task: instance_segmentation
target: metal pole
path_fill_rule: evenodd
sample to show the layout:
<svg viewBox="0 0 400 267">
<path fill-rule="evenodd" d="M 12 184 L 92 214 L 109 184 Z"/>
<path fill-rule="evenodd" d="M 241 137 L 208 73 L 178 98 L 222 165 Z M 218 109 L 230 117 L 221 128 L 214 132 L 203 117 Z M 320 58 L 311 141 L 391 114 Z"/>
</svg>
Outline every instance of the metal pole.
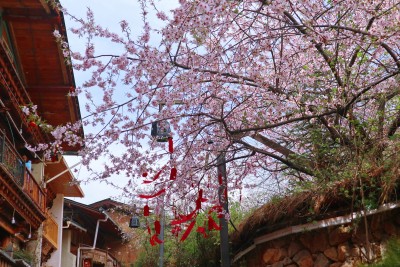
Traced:
<svg viewBox="0 0 400 267">
<path fill-rule="evenodd" d="M 228 230 L 228 222 L 224 217 L 219 219 L 221 229 L 220 232 L 220 242 L 221 263 L 221 267 L 230 267 L 229 243 Z M 226 163 L 225 158 L 225 153 L 221 153 L 217 158 L 218 172 L 218 177 L 222 176 L 222 183 L 219 187 L 219 200 L 220 204 L 227 213 L 228 211 L 228 200 L 225 194 L 227 187 Z"/>
<path fill-rule="evenodd" d="M 161 228 L 160 230 L 159 239 L 163 241 L 160 245 L 159 254 L 160 252 L 159 259 L 159 267 L 163 267 L 164 253 L 164 218 L 164 199 L 163 202 L 161 213 L 160 224 Z"/>
</svg>

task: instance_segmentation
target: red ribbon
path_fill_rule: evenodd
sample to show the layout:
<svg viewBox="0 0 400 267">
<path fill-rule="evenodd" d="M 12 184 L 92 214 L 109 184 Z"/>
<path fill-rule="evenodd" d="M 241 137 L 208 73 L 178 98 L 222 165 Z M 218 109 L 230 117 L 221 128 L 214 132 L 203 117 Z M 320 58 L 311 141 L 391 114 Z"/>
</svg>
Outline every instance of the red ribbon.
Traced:
<svg viewBox="0 0 400 267">
<path fill-rule="evenodd" d="M 223 210 L 221 205 L 214 205 L 216 206 L 212 206 L 209 211 L 208 214 L 210 214 L 215 211 L 216 212 L 220 213 Z"/>
<path fill-rule="evenodd" d="M 141 198 L 145 198 L 147 199 L 156 197 L 164 193 L 165 193 L 165 191 L 167 190 L 163 189 L 158 192 L 152 195 L 145 195 L 143 194 L 137 195 Z"/>
<path fill-rule="evenodd" d="M 222 175 L 220 174 L 219 173 L 218 178 L 219 185 L 222 185 Z"/>
<path fill-rule="evenodd" d="M 216 223 L 211 216 L 208 216 L 208 230 L 210 231 L 215 230 L 219 230 L 221 229 L 220 226 L 216 224 Z"/>
<path fill-rule="evenodd" d="M 170 176 L 170 180 L 175 180 L 177 176 L 177 169 L 174 167 L 171 168 Z"/>
<path fill-rule="evenodd" d="M 161 174 L 165 167 L 166 166 L 163 166 L 160 171 L 156 173 L 156 174 L 152 180 L 144 180 L 143 182 L 144 184 L 148 184 L 151 183 L 159 178 Z"/>
<path fill-rule="evenodd" d="M 154 223 L 155 230 L 157 235 L 159 235 L 160 234 L 161 226 L 160 222 L 159 222 L 157 219 Z"/>
<path fill-rule="evenodd" d="M 143 209 L 143 216 L 147 217 L 148 216 L 150 215 L 150 210 L 148 205 L 146 204 Z"/>
<path fill-rule="evenodd" d="M 207 238 L 207 234 L 204 227 L 201 227 L 199 226 L 196 231 L 197 232 L 203 235 L 204 238 Z"/>
<path fill-rule="evenodd" d="M 179 225 L 175 225 L 172 229 L 171 231 L 173 235 L 177 237 L 178 236 L 180 231 L 182 230 L 180 226 Z"/>
<path fill-rule="evenodd" d="M 150 239 L 150 242 L 151 246 L 155 246 L 156 244 L 154 239 L 153 238 L 152 236 Z"/>
<path fill-rule="evenodd" d="M 201 208 L 201 199 L 197 199 L 196 202 L 196 210 L 202 209 Z"/>
<path fill-rule="evenodd" d="M 171 221 L 171 225 L 175 225 L 183 223 L 188 221 L 192 219 L 195 215 L 197 210 L 195 210 L 189 214 L 185 216 L 181 216 L 181 219 L 177 220 L 175 220 Z"/>
<path fill-rule="evenodd" d="M 151 241 L 150 241 L 153 247 L 155 244 L 155 243 L 162 244 L 163 242 L 164 241 L 159 239 L 157 234 L 155 234 L 151 237 Z M 152 240 L 153 242 L 153 243 L 151 242 Z"/>
<path fill-rule="evenodd" d="M 201 188 L 199 191 L 199 195 L 196 201 L 196 209 L 198 209 L 196 210 L 201 209 L 201 203 L 206 201 L 208 200 L 202 197 L 203 193 L 203 191 Z"/>
<path fill-rule="evenodd" d="M 172 137 L 168 137 L 168 145 L 169 153 L 171 153 L 172 154 L 174 150 L 173 145 L 173 141 Z"/>
<path fill-rule="evenodd" d="M 181 242 L 185 240 L 186 240 L 186 239 L 189 235 L 191 231 L 194 226 L 196 221 L 194 219 L 190 224 L 181 238 L 180 242 L 181 240 Z"/>
</svg>

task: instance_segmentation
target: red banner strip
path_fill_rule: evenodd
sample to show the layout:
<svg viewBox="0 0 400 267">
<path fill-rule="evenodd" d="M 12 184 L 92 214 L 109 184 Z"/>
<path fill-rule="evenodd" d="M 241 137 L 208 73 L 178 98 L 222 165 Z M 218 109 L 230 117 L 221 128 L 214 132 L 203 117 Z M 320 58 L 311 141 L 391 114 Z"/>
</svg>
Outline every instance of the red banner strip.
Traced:
<svg viewBox="0 0 400 267">
<path fill-rule="evenodd" d="M 170 153 L 172 154 L 174 150 L 173 145 L 173 141 L 172 137 L 168 137 L 168 148 Z"/>
<path fill-rule="evenodd" d="M 161 234 L 160 233 L 161 225 L 159 221 L 157 219 L 154 223 L 155 230 L 157 235 Z"/>
<path fill-rule="evenodd" d="M 171 168 L 170 176 L 170 180 L 175 180 L 177 176 L 177 169 L 174 167 Z"/>
<path fill-rule="evenodd" d="M 158 192 L 152 195 L 146 195 L 142 194 L 138 195 L 140 198 L 144 198 L 146 199 L 153 198 L 159 196 L 164 193 L 165 193 L 165 191 L 167 190 L 163 189 Z"/>
<path fill-rule="evenodd" d="M 180 220 L 175 220 L 171 221 L 171 225 L 175 225 L 183 223 L 188 221 L 192 219 L 196 213 L 197 210 L 195 210 L 189 214 L 185 216 L 182 216 Z"/>
<path fill-rule="evenodd" d="M 143 209 L 143 216 L 145 216 L 146 217 L 150 215 L 150 210 L 148 205 L 145 205 Z"/>
<path fill-rule="evenodd" d="M 182 237 L 180 241 L 182 242 L 182 241 L 186 240 L 186 239 L 189 235 L 191 231 L 194 226 L 196 221 L 194 220 L 193 220 L 188 227 Z"/>
</svg>

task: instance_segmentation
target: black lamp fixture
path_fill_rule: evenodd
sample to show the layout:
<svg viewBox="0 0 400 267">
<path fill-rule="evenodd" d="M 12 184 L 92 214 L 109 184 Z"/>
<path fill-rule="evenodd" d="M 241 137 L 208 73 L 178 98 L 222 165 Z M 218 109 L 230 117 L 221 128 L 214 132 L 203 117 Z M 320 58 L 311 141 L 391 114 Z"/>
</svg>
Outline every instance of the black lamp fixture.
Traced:
<svg viewBox="0 0 400 267">
<path fill-rule="evenodd" d="M 130 220 L 129 225 L 130 228 L 138 228 L 140 227 L 140 223 L 139 218 L 135 213 L 135 216 L 134 214 Z"/>
<path fill-rule="evenodd" d="M 170 125 L 168 121 L 164 120 L 165 121 L 157 121 L 152 123 L 151 132 L 151 136 L 155 138 L 156 138 L 157 142 L 167 142 L 169 137 L 171 136 L 171 130 Z"/>
</svg>

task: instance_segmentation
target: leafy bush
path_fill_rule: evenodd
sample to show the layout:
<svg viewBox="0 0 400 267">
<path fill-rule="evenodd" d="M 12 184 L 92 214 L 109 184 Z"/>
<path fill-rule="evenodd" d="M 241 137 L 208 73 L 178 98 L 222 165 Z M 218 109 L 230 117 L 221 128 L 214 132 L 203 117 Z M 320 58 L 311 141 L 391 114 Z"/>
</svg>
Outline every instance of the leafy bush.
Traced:
<svg viewBox="0 0 400 267">
<path fill-rule="evenodd" d="M 364 265 L 366 266 L 373 267 L 391 267 L 400 266 L 400 239 L 393 239 L 389 241 L 387 245 L 387 249 L 383 256 L 383 258 L 380 262 L 368 265 Z"/>
</svg>

